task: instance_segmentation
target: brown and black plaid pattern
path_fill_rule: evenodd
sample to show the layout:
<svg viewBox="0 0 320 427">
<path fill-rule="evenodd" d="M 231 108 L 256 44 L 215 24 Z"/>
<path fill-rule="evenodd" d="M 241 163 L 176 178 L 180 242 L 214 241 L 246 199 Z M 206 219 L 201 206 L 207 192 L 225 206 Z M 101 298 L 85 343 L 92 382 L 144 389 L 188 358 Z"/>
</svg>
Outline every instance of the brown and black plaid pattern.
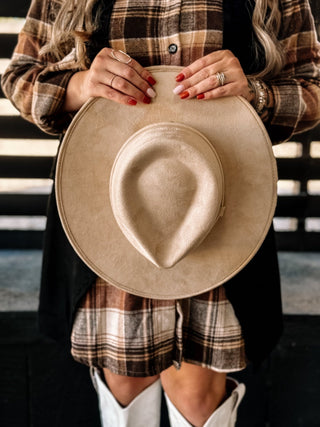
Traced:
<svg viewBox="0 0 320 427">
<path fill-rule="evenodd" d="M 117 48 L 122 48 L 144 65 L 161 64 L 186 65 L 213 50 L 222 49 L 223 35 L 223 25 L 222 0 L 150 0 L 146 1 L 130 0 L 117 0 L 112 16 L 111 33 L 112 45 Z M 3 76 L 2 85 L 6 95 L 18 109 L 23 117 L 35 123 L 46 132 L 56 134 L 65 131 L 70 122 L 71 115 L 59 114 L 68 80 L 76 70 L 71 45 L 68 57 L 58 63 L 47 62 L 40 58 L 39 49 L 50 37 L 53 19 L 63 0 L 33 0 L 11 62 Z M 287 63 L 279 76 L 268 83 L 274 94 L 275 100 L 275 107 L 267 125 L 272 140 L 277 141 L 288 139 L 292 134 L 313 127 L 320 119 L 320 51 L 308 0 L 280 0 L 280 5 L 283 13 L 281 31 L 279 35 Z M 168 52 L 169 44 L 177 44 L 179 50 L 173 55 Z"/>
<path fill-rule="evenodd" d="M 180 300 L 171 300 L 165 301 L 143 298 L 131 295 L 108 284 L 99 278 L 83 300 L 77 312 L 72 333 L 72 354 L 75 359 L 90 366 L 108 367 L 112 371 L 120 375 L 139 376 L 156 375 L 173 364 L 178 367 L 183 361 L 222 371 L 238 371 L 246 366 L 244 343 L 241 332 L 241 328 L 230 303 L 226 298 L 223 286 L 197 297 Z"/>
<path fill-rule="evenodd" d="M 153 65 L 187 65 L 208 53 L 222 48 L 223 12 L 222 0 L 217 1 L 197 0 L 180 0 L 166 1 L 152 0 L 145 2 L 137 0 L 117 0 L 113 10 L 110 37 L 110 42 L 113 47 L 127 52 L 144 66 Z M 169 46 L 174 44 L 179 49 L 174 53 L 169 53 Z"/>
<path fill-rule="evenodd" d="M 47 133 L 59 134 L 64 131 L 72 118 L 72 114 L 59 114 L 58 112 L 63 102 L 66 87 L 70 78 L 76 70 L 75 65 L 74 52 L 70 49 L 70 54 L 58 63 L 49 62 L 40 57 L 39 51 L 43 45 L 47 43 L 50 38 L 52 27 L 52 21 L 63 0 L 32 0 L 25 24 L 19 36 L 18 43 L 16 47 L 9 66 L 2 79 L 3 91 L 20 112 L 22 117 L 34 123 Z"/>
</svg>

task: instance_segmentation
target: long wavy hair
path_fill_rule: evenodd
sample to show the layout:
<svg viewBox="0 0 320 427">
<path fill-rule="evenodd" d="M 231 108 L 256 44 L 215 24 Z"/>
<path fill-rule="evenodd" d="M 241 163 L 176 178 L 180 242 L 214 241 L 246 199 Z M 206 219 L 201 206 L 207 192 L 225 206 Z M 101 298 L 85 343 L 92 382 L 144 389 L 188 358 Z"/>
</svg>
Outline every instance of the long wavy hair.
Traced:
<svg viewBox="0 0 320 427">
<path fill-rule="evenodd" d="M 49 43 L 45 45 L 41 52 L 43 54 L 48 54 L 57 60 L 61 60 L 70 50 L 70 46 L 74 46 L 76 51 L 77 65 L 82 68 L 89 68 L 90 62 L 87 53 L 87 43 L 91 38 L 92 34 L 99 30 L 99 24 L 101 17 L 101 13 L 105 12 L 106 8 L 100 0 L 62 0 L 61 7 L 58 12 L 52 28 L 52 34 Z M 281 25 L 281 13 L 279 7 L 279 0 L 255 0 L 255 5 L 252 18 L 252 22 L 255 38 L 256 58 L 258 59 L 261 47 L 263 49 L 265 57 L 265 65 L 264 69 L 255 74 L 255 77 L 264 78 L 269 78 L 278 74 L 282 67 L 284 62 L 283 55 L 277 36 Z M 110 0 L 110 7 L 114 3 Z"/>
</svg>

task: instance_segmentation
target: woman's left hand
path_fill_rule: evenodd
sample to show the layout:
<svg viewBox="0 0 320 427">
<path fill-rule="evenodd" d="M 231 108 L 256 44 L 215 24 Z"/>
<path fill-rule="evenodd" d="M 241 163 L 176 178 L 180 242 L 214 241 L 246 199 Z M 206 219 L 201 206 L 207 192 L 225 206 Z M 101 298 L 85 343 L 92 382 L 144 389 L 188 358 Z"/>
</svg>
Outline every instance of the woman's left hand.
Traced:
<svg viewBox="0 0 320 427">
<path fill-rule="evenodd" d="M 175 94 L 179 95 L 181 99 L 188 99 L 196 97 L 199 99 L 210 99 L 234 95 L 239 95 L 244 97 L 250 102 L 253 96 L 249 88 L 247 79 L 238 59 L 234 55 L 230 50 L 220 50 L 211 53 L 197 60 L 183 70 L 177 75 L 176 80 L 178 84 L 174 90 Z M 222 78 L 219 82 L 219 76 L 218 72 Z"/>
</svg>

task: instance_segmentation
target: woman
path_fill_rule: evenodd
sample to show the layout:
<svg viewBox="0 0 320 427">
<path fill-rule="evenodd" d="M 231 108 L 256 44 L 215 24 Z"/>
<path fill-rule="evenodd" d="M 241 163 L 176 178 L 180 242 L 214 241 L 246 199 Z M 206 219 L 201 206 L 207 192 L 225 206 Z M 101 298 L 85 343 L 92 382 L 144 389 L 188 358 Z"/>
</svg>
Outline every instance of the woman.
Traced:
<svg viewBox="0 0 320 427">
<path fill-rule="evenodd" d="M 15 52 L 2 80 L 3 90 L 26 119 L 35 123 L 47 133 L 63 134 L 75 112 L 91 97 L 101 96 L 134 107 L 138 103 L 150 104 L 155 96 L 154 77 L 145 67 L 159 64 L 184 66 L 176 78 L 174 93 L 186 102 L 195 97 L 202 102 L 228 95 L 241 95 L 252 104 L 264 122 L 272 141 L 276 143 L 286 140 L 296 133 L 316 125 L 320 119 L 320 51 L 309 6 L 308 0 L 259 0 L 255 2 L 243 0 L 184 1 L 98 0 L 33 0 Z M 244 369 L 248 360 L 258 364 L 274 347 L 281 332 L 281 304 L 277 260 L 272 229 L 254 259 L 234 278 L 224 285 L 198 297 L 177 301 L 160 301 L 132 296 L 115 288 L 98 278 L 79 260 L 66 240 L 60 224 L 53 195 L 49 208 L 39 313 L 41 329 L 55 338 L 68 339 L 71 333 L 72 353 L 76 359 L 93 367 L 93 376 L 99 395 L 103 425 L 159 425 L 160 380 L 166 394 L 171 424 L 175 426 L 230 426 L 235 424 L 236 410 L 244 390 L 226 379 L 226 373 Z M 113 328 L 115 324 L 119 327 L 114 335 Z M 232 386 L 237 392 L 230 396 Z"/>
</svg>

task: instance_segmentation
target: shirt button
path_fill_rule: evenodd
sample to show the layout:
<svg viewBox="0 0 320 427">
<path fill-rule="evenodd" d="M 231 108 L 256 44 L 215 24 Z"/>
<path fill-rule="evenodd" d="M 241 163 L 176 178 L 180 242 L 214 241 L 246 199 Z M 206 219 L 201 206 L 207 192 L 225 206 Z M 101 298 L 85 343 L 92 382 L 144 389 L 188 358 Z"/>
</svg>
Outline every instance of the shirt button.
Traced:
<svg viewBox="0 0 320 427">
<path fill-rule="evenodd" d="M 177 52 L 178 48 L 179 47 L 175 44 L 170 44 L 168 48 L 169 53 L 171 54 L 175 54 Z"/>
</svg>

